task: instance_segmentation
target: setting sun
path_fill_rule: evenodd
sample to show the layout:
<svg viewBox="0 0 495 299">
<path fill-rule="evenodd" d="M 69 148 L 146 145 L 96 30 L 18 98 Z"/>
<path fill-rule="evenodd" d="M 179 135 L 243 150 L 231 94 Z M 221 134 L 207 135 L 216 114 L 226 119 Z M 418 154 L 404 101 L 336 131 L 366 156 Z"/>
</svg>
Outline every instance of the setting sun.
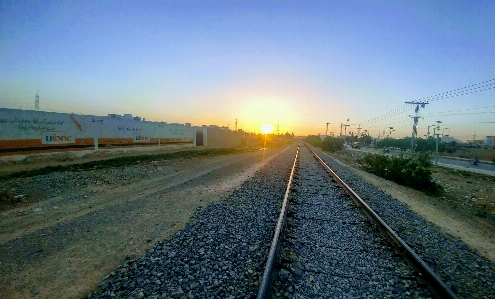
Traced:
<svg viewBox="0 0 495 299">
<path fill-rule="evenodd" d="M 262 127 L 260 127 L 261 131 L 265 134 L 268 134 L 272 132 L 274 128 L 271 124 L 266 123 L 260 126 Z"/>
</svg>

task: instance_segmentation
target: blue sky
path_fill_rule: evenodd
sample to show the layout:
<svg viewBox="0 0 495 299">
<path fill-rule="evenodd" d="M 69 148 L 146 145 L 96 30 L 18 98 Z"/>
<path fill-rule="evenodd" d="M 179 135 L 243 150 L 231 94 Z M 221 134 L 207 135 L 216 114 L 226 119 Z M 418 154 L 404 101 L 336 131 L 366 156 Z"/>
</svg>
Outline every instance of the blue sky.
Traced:
<svg viewBox="0 0 495 299">
<path fill-rule="evenodd" d="M 150 1 L 0 1 L 0 107 L 34 109 L 34 96 L 39 89 L 41 110 L 99 115 L 132 113 L 148 120 L 227 126 L 233 128 L 236 118 L 240 128 L 256 132 L 262 123 L 280 124 L 280 130 L 303 134 L 323 134 L 329 121 L 329 132 L 340 133 L 340 124 L 350 118 L 348 131 L 355 131 L 359 124 L 376 136 L 387 127 L 394 127 L 393 137 L 411 135 L 414 106 L 403 107 L 405 101 L 415 101 L 483 82 L 473 87 L 474 93 L 435 100 L 422 109 L 418 135 L 426 134 L 427 126 L 441 120 L 451 136 L 464 140 L 477 136 L 495 135 L 494 121 L 495 92 L 495 72 L 495 1 Z"/>
</svg>

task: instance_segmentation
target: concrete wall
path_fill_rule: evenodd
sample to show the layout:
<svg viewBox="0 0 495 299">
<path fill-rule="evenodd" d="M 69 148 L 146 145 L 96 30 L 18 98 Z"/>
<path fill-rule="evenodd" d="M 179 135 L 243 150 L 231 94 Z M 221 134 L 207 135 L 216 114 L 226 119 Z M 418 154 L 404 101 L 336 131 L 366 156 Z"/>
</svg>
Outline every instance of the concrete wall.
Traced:
<svg viewBox="0 0 495 299">
<path fill-rule="evenodd" d="M 241 131 L 232 131 L 228 129 L 224 128 L 216 127 L 203 127 L 204 145 L 208 147 L 235 147 L 240 146 L 251 145 L 255 139 L 255 136 Z"/>
<path fill-rule="evenodd" d="M 190 124 L 170 124 L 163 122 L 152 122 L 136 119 L 129 115 L 123 116 L 100 116 L 71 114 L 25 110 L 0 108 L 0 156 L 64 151 L 87 150 L 102 149 L 120 147 L 132 147 L 137 146 L 141 147 L 174 144 L 182 144 L 193 145 L 195 130 Z"/>
</svg>

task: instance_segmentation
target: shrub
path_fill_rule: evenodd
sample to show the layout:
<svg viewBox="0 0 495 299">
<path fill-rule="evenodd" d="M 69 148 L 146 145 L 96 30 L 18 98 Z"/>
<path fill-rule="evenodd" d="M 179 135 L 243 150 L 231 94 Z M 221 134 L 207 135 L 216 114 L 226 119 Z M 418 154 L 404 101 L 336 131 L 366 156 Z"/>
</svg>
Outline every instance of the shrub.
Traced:
<svg viewBox="0 0 495 299">
<path fill-rule="evenodd" d="M 11 191 L 6 190 L 2 190 L 1 192 L 0 190 L 0 204 L 5 205 L 12 205 L 21 202 L 21 201 L 20 197 L 15 197 Z"/>
<path fill-rule="evenodd" d="M 326 137 L 323 141 L 322 145 L 322 149 L 328 151 L 333 152 L 342 150 L 344 146 L 344 140 L 340 138 L 332 137 Z"/>
<path fill-rule="evenodd" d="M 334 137 L 327 137 L 323 140 L 318 136 L 312 135 L 305 137 L 305 141 L 313 146 L 321 148 L 326 151 L 328 151 L 333 152 L 342 150 L 344 145 L 344 140 L 340 138 Z"/>
<path fill-rule="evenodd" d="M 322 139 L 318 136 L 314 135 L 310 135 L 305 138 L 305 142 L 306 142 L 312 145 L 313 146 L 317 147 L 321 147 L 322 145 Z"/>
<path fill-rule="evenodd" d="M 430 168 L 432 164 L 427 154 L 421 154 L 414 158 L 406 158 L 402 156 L 397 157 L 371 154 L 367 154 L 361 161 L 362 168 L 366 171 L 402 185 L 406 186 L 431 194 L 441 194 L 443 190 L 442 186 L 432 180 L 432 172 Z"/>
</svg>

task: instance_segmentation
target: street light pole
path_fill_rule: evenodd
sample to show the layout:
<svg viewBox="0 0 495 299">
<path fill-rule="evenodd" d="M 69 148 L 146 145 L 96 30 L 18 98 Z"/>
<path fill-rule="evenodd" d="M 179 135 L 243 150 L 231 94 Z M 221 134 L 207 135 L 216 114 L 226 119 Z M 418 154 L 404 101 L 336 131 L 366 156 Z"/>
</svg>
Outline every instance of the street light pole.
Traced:
<svg viewBox="0 0 495 299">
<path fill-rule="evenodd" d="M 346 141 L 347 137 L 347 133 L 346 130 L 348 126 L 351 126 L 348 124 L 342 124 L 342 125 L 344 128 L 344 140 L 347 145 L 347 139 Z"/>
<path fill-rule="evenodd" d="M 446 127 L 442 128 L 442 136 L 448 136 L 450 135 L 446 135 L 444 134 L 446 129 L 448 130 L 450 128 L 444 128 Z"/>
</svg>

